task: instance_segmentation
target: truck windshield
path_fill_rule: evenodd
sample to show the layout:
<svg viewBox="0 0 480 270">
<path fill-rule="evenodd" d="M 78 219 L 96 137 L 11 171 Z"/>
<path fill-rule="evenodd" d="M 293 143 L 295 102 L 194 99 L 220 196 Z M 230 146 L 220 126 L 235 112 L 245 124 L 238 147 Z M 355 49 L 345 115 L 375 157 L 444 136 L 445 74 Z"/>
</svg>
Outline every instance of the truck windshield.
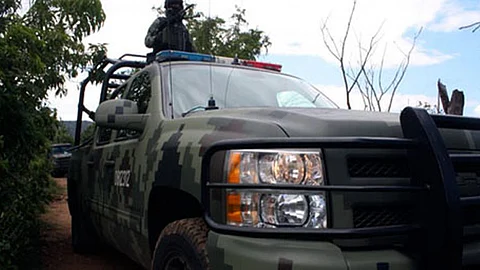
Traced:
<svg viewBox="0 0 480 270">
<path fill-rule="evenodd" d="M 55 146 L 52 146 L 51 153 L 54 155 L 69 153 L 69 149 L 71 148 L 71 145 L 59 145 Z"/>
<path fill-rule="evenodd" d="M 165 69 L 167 74 L 166 82 L 167 88 L 172 87 L 170 93 L 173 99 L 174 116 L 178 117 L 187 112 L 198 109 L 203 109 L 209 99 L 212 95 L 216 102 L 216 106 L 220 108 L 253 107 L 286 107 L 309 108 L 336 108 L 338 107 L 318 90 L 303 80 L 283 74 L 260 70 L 249 69 L 233 66 L 208 65 L 190 63 L 186 64 L 175 64 Z"/>
</svg>

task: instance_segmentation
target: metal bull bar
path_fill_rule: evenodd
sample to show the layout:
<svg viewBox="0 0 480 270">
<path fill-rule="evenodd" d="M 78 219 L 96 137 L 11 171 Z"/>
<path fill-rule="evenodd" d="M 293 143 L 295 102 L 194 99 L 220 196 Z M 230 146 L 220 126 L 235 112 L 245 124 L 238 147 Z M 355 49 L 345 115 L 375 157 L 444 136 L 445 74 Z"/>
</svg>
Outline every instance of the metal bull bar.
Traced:
<svg viewBox="0 0 480 270">
<path fill-rule="evenodd" d="M 202 202 L 205 208 L 205 219 L 210 228 L 221 233 L 259 237 L 330 240 L 407 234 L 412 235 L 411 239 L 416 249 L 415 259 L 418 261 L 419 269 L 461 269 L 464 238 L 463 217 L 463 206 L 480 205 L 480 196 L 460 197 L 459 189 L 456 182 L 456 175 L 453 164 L 474 163 L 480 164 L 480 154 L 449 154 L 438 128 L 455 129 L 480 130 L 480 119 L 465 117 L 430 115 L 423 109 L 407 107 L 402 112 L 400 116 L 401 125 L 405 138 L 337 137 L 315 138 L 263 138 L 227 140 L 215 143 L 204 152 L 202 167 Z M 422 213 L 420 221 L 415 224 L 387 226 L 368 228 L 339 229 L 279 228 L 274 229 L 235 227 L 217 223 L 211 218 L 210 207 L 211 191 L 216 189 L 253 190 L 267 191 L 292 190 L 312 193 L 321 191 L 326 192 L 396 192 L 423 193 L 418 206 Z M 260 149 L 274 148 L 317 148 L 384 149 L 403 149 L 407 151 L 408 160 L 412 173 L 410 186 L 342 186 L 336 185 L 314 186 L 259 184 L 239 184 L 215 183 L 210 181 L 210 163 L 214 154 L 219 151 L 234 149 Z"/>
<path fill-rule="evenodd" d="M 107 66 L 111 65 L 104 76 L 100 97 L 100 103 L 106 100 L 109 89 L 116 89 L 119 85 L 110 82 L 110 80 L 115 79 L 124 81 L 130 78 L 130 75 L 119 74 L 115 74 L 115 72 L 124 67 L 135 68 L 141 68 L 145 67 L 147 63 L 145 61 L 123 60 L 127 57 L 145 59 L 147 56 L 134 54 L 123 54 L 119 59 L 114 59 L 105 57 L 95 65 L 89 73 L 86 79 L 83 80 L 80 85 L 80 90 L 78 106 L 74 146 L 79 146 L 80 142 L 83 112 L 87 113 L 93 121 L 94 116 L 93 112 L 87 109 L 84 105 L 86 86 L 94 80 L 93 76 L 95 71 L 104 70 Z"/>
</svg>

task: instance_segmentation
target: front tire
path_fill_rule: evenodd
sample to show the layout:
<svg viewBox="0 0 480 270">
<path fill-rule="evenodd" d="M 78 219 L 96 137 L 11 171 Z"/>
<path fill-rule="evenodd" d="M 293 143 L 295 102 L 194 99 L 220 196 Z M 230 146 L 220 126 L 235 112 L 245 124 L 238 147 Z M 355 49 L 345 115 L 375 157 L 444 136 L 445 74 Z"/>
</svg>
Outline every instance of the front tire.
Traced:
<svg viewBox="0 0 480 270">
<path fill-rule="evenodd" d="M 152 262 L 152 269 L 157 270 L 170 270 L 179 269 L 202 270 L 210 269 L 208 255 L 206 249 L 206 245 L 208 229 L 202 218 L 193 218 L 175 221 L 167 225 L 163 230 L 157 241 Z"/>
</svg>

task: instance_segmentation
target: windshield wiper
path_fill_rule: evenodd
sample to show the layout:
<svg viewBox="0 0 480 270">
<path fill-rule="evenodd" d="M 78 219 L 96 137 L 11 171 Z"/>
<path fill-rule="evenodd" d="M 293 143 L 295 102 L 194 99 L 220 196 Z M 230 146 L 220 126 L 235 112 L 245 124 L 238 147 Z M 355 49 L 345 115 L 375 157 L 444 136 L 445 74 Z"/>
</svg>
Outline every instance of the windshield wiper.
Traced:
<svg viewBox="0 0 480 270">
<path fill-rule="evenodd" d="M 183 117 L 184 117 L 190 113 L 200 109 L 207 110 L 217 110 L 220 108 L 216 106 L 216 102 L 212 95 L 208 101 L 208 105 L 207 107 L 200 105 L 194 107 L 181 114 L 182 116 Z"/>
<path fill-rule="evenodd" d="M 201 110 L 199 109 L 205 110 L 206 108 L 205 106 L 199 105 L 200 106 L 196 106 L 192 108 L 181 114 L 182 117 L 184 117 L 193 112 L 197 110 Z"/>
</svg>

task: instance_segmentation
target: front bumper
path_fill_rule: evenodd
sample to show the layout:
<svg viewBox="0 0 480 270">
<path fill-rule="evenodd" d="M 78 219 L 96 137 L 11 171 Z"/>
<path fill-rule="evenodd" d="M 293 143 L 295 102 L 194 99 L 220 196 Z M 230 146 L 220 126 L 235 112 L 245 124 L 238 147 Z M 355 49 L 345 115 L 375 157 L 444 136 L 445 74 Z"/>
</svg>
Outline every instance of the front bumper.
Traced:
<svg viewBox="0 0 480 270">
<path fill-rule="evenodd" d="M 60 174 L 64 174 L 68 172 L 70 164 L 70 157 L 66 158 L 60 158 L 54 159 L 53 164 L 53 174 L 57 175 Z"/>
<path fill-rule="evenodd" d="M 346 251 L 329 242 L 315 241 L 286 240 L 282 239 L 256 238 L 227 235 L 210 231 L 208 236 L 207 249 L 209 255 L 211 270 L 222 269 L 236 270 L 240 269 L 285 270 L 308 270 L 312 269 L 333 270 L 358 270 L 369 269 L 388 270 L 419 269 L 414 259 L 399 251 L 392 249 L 381 249 L 354 251 Z M 472 242 L 463 245 L 463 269 L 480 269 L 480 242 Z"/>
<path fill-rule="evenodd" d="M 347 269 L 353 270 L 372 269 L 389 270 L 400 269 L 415 269 L 414 261 L 405 255 L 395 250 L 347 251 L 343 251 L 337 246 L 329 242 L 287 240 L 260 238 L 253 238 L 227 235 L 214 232 L 210 232 L 208 237 L 207 248 L 212 269 L 229 269 L 233 270 L 242 269 L 260 269 L 265 270 L 272 269 L 280 269 L 284 270 L 295 269 L 301 270 L 318 269 L 332 270 Z"/>
</svg>

